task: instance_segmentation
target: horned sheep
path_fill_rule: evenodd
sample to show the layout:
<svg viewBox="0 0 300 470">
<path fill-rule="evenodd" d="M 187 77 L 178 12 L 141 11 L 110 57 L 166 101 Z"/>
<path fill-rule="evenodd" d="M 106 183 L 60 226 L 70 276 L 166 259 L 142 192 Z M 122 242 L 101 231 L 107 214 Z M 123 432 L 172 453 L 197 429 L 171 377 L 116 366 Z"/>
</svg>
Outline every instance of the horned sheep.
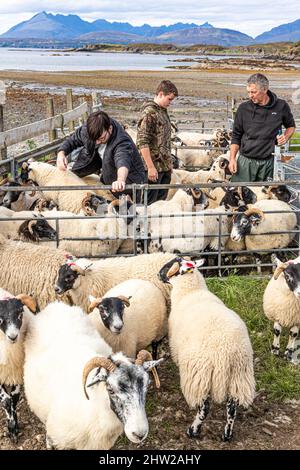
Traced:
<svg viewBox="0 0 300 470">
<path fill-rule="evenodd" d="M 4 207 L 0 207 L 0 221 L 1 234 L 6 238 L 16 240 L 21 240 L 31 242 L 38 242 L 41 240 L 52 240 L 56 239 L 56 232 L 54 227 L 52 228 L 43 216 L 34 212 L 28 211 L 15 212 Z M 20 219 L 24 218 L 24 220 L 15 220 L 16 218 Z M 9 219 L 11 220 L 1 220 L 2 219 Z"/>
<path fill-rule="evenodd" d="M 83 180 L 69 170 L 63 171 L 49 164 L 43 162 L 29 161 L 22 164 L 21 177 L 23 181 L 31 181 L 41 186 L 83 186 Z M 44 195 L 45 199 L 53 201 L 59 208 L 61 210 L 69 211 L 78 214 L 83 210 L 86 215 L 95 215 L 95 208 L 105 200 L 96 195 L 96 193 L 89 189 L 85 190 L 74 190 L 44 191 Z"/>
<path fill-rule="evenodd" d="M 87 312 L 89 306 L 88 295 L 92 295 L 95 297 L 102 297 L 109 289 L 126 280 L 131 279 L 142 279 L 150 281 L 161 290 L 167 302 L 169 298 L 169 288 L 162 283 L 157 277 L 157 272 L 162 264 L 172 258 L 172 254 L 168 253 L 154 253 L 141 255 L 128 258 L 120 257 L 101 260 L 91 262 L 83 258 L 68 262 L 61 263 L 56 281 L 55 288 L 56 293 L 60 295 L 67 293 L 75 305 L 79 305 Z"/>
<path fill-rule="evenodd" d="M 189 406 L 198 408 L 197 414 L 187 433 L 189 437 L 199 437 L 202 424 L 209 411 L 209 398 L 216 403 L 221 403 L 226 400 L 227 420 L 223 436 L 224 441 L 230 440 L 232 436 L 232 430 L 238 405 L 250 406 L 254 398 L 255 388 L 253 365 L 253 353 L 246 326 L 239 316 L 233 311 L 226 307 L 221 300 L 209 291 L 202 274 L 196 269 L 203 264 L 203 260 L 193 263 L 178 257 L 170 261 L 161 268 L 159 274 L 161 281 L 172 284 L 171 301 L 171 310 L 169 318 L 169 339 L 172 358 L 179 367 L 181 388 L 184 396 Z"/>
<path fill-rule="evenodd" d="M 121 351 L 126 355 L 133 358 L 139 350 L 145 348 L 152 343 L 153 356 L 155 360 L 157 356 L 157 343 L 167 334 L 167 312 L 166 301 L 160 289 L 151 282 L 139 279 L 131 279 L 119 284 L 111 289 L 101 298 L 96 298 L 90 295 L 91 304 L 89 308 L 91 320 L 99 333 L 112 348 L 114 352 Z"/>
<path fill-rule="evenodd" d="M 288 246 L 295 235 L 291 231 L 295 229 L 297 223 L 297 219 L 296 215 L 288 204 L 282 201 L 273 200 L 260 200 L 245 211 L 236 213 L 233 217 L 231 236 L 231 240 L 236 241 L 245 240 L 246 250 L 252 250 L 282 248 Z M 264 213 L 268 211 L 275 211 L 272 213 Z"/>
<path fill-rule="evenodd" d="M 7 417 L 8 430 L 9 438 L 16 443 L 19 430 L 16 409 L 20 394 L 20 386 L 23 382 L 24 350 L 24 340 L 31 312 L 35 313 L 37 309 L 34 299 L 29 296 L 22 294 L 14 296 L 0 287 L 0 406 L 3 407 Z"/>
<path fill-rule="evenodd" d="M 293 355 L 296 350 L 295 342 L 299 333 L 300 323 L 300 257 L 284 263 L 275 257 L 276 268 L 273 276 L 266 287 L 263 298 L 263 305 L 264 313 L 268 319 L 274 322 L 274 337 L 271 350 L 273 354 L 278 356 L 280 352 L 280 337 L 283 327 L 289 328 L 289 340 L 285 352 L 285 358 L 289 361 L 293 361 Z"/>
<path fill-rule="evenodd" d="M 24 369 L 24 384 L 26 397 L 31 409 L 46 426 L 47 448 L 90 450 L 110 449 L 123 430 L 132 442 L 139 443 L 145 439 L 148 433 L 148 424 L 145 408 L 145 398 L 149 380 L 147 372 L 161 361 L 145 361 L 149 356 L 146 351 L 140 351 L 135 364 L 121 353 L 112 354 L 111 348 L 97 332 L 84 312 L 78 307 L 71 307 L 59 302 L 50 304 L 30 323 L 25 346 L 26 359 Z"/>
</svg>

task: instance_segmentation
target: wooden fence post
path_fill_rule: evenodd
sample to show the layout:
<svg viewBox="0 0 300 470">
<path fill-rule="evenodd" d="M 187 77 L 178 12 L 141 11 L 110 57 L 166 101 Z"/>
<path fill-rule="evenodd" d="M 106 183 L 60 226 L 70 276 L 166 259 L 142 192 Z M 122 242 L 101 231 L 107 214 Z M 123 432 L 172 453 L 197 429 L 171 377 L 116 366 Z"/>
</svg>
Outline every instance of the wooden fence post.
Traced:
<svg viewBox="0 0 300 470">
<path fill-rule="evenodd" d="M 3 105 L 0 105 L 0 132 L 3 132 L 4 130 L 4 114 Z M 7 157 L 7 149 L 5 146 L 1 148 L 0 153 L 0 158 L 1 160 L 5 160 Z"/>
<path fill-rule="evenodd" d="M 54 103 L 53 98 L 48 98 L 47 101 L 47 118 L 53 117 L 54 115 Z M 57 139 L 57 133 L 55 129 L 48 131 L 48 133 L 49 141 L 52 142 L 52 141 Z"/>
<path fill-rule="evenodd" d="M 236 104 L 236 99 L 234 98 L 232 98 L 232 104 L 231 108 L 232 114 L 232 118 L 234 121 L 235 117 L 237 111 Z"/>
<path fill-rule="evenodd" d="M 73 110 L 73 100 L 72 89 L 66 89 L 66 97 L 67 111 Z M 75 123 L 74 121 L 70 121 L 68 127 L 69 127 L 69 131 L 70 133 L 74 132 L 75 128 Z"/>
</svg>

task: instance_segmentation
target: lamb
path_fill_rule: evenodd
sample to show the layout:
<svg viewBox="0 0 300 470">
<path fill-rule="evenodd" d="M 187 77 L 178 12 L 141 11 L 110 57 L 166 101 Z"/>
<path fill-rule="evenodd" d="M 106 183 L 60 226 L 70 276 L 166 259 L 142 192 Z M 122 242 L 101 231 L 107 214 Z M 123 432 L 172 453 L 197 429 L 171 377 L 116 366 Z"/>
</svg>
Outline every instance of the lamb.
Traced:
<svg viewBox="0 0 300 470">
<path fill-rule="evenodd" d="M 19 430 L 16 409 L 20 394 L 20 386 L 23 382 L 24 348 L 24 340 L 28 322 L 31 312 L 35 313 L 37 309 L 34 299 L 24 294 L 20 294 L 15 297 L 0 287 L 0 406 L 3 407 L 7 417 L 8 433 L 11 440 L 16 443 Z"/>
<path fill-rule="evenodd" d="M 276 265 L 276 269 L 273 276 L 266 287 L 263 298 L 263 305 L 264 313 L 268 319 L 274 322 L 274 337 L 271 350 L 274 355 L 278 356 L 280 352 L 280 336 L 282 331 L 282 327 L 289 327 L 289 340 L 284 354 L 287 361 L 293 361 L 293 356 L 296 350 L 296 340 L 299 333 L 300 321 L 300 257 L 284 263 L 274 256 Z"/>
<path fill-rule="evenodd" d="M 14 295 L 16 295 L 21 292 L 28 295 L 32 294 L 39 299 L 39 304 L 42 309 L 50 302 L 56 300 L 56 294 L 53 286 L 60 266 L 64 263 L 69 255 L 62 250 L 36 245 L 29 243 L 6 240 L 1 234 L 0 237 L 0 263 L 1 267 L 0 274 L 0 285 Z M 63 299 L 68 303 L 68 298 L 64 295 Z"/>
<path fill-rule="evenodd" d="M 55 229 L 51 227 L 45 218 L 40 213 L 39 215 L 33 212 L 29 211 L 15 212 L 4 207 L 0 207 L 0 222 L 1 234 L 6 238 L 16 240 L 18 239 L 30 242 L 38 242 L 45 239 L 54 240 L 56 239 L 56 233 Z M 23 218 L 27 220 L 14 220 L 17 218 Z M 1 218 L 10 218 L 10 220 L 1 220 Z"/>
<path fill-rule="evenodd" d="M 121 351 L 128 357 L 134 357 L 139 350 L 145 348 L 152 343 L 153 358 L 157 359 L 157 348 L 158 342 L 167 334 L 167 312 L 166 301 L 160 289 L 151 282 L 140 279 L 130 279 L 119 284 L 111 289 L 101 298 L 97 298 L 90 296 L 91 303 L 89 307 L 90 315 L 90 319 L 99 333 L 112 348 L 114 352 Z"/>
<path fill-rule="evenodd" d="M 26 397 L 31 409 L 46 426 L 47 448 L 89 450 L 110 449 L 124 429 L 126 435 L 133 443 L 143 442 L 148 433 L 148 423 L 145 411 L 145 397 L 149 382 L 147 371 L 162 361 L 146 361 L 150 355 L 146 350 L 139 353 L 135 364 L 120 352 L 113 355 L 110 347 L 94 328 L 89 319 L 79 307 L 71 307 L 59 302 L 55 302 L 48 305 L 30 324 L 25 346 L 24 384 Z"/>
<path fill-rule="evenodd" d="M 28 181 L 30 180 L 36 183 L 40 186 L 82 186 L 83 180 L 69 170 L 63 171 L 59 170 L 58 168 L 43 162 L 30 161 L 22 163 L 21 177 L 23 181 Z M 53 201 L 59 208 L 61 210 L 69 211 L 78 214 L 83 210 L 86 215 L 95 215 L 98 205 L 107 202 L 91 190 L 86 190 L 62 191 L 45 191 L 44 194 L 45 199 Z"/>
<path fill-rule="evenodd" d="M 258 187 L 251 187 L 252 191 L 256 194 L 257 198 L 257 201 L 265 199 L 277 199 L 282 201 L 286 203 L 289 203 L 292 197 L 291 191 L 288 189 L 286 185 L 281 184 L 279 185 L 264 186 Z"/>
<path fill-rule="evenodd" d="M 233 221 L 231 233 L 231 239 L 234 241 L 241 241 L 244 237 L 247 250 L 253 250 L 283 248 L 289 245 L 295 235 L 292 233 L 280 233 L 294 230 L 297 223 L 297 219 L 296 215 L 288 204 L 282 201 L 276 200 L 261 200 L 256 203 L 249 209 L 244 212 L 237 212 L 233 217 Z M 278 211 L 273 213 L 264 214 L 264 211 Z"/>
<path fill-rule="evenodd" d="M 160 282 L 157 277 L 157 273 L 161 264 L 172 258 L 172 254 L 168 253 L 156 253 L 152 254 L 146 254 L 128 258 L 120 257 L 96 261 L 92 263 L 84 258 L 65 263 L 61 263 L 58 273 L 55 286 L 55 291 L 59 296 L 67 292 L 74 305 L 79 305 L 87 312 L 89 306 L 88 295 L 92 295 L 95 297 L 101 297 L 111 288 L 128 279 L 135 278 L 151 281 L 155 285 L 161 290 L 167 302 L 169 298 L 169 288 Z"/>
<path fill-rule="evenodd" d="M 181 389 L 189 406 L 198 408 L 197 414 L 192 424 L 187 431 L 189 437 L 199 437 L 202 424 L 209 411 L 209 396 L 215 403 L 221 403 L 226 399 L 227 420 L 222 440 L 229 441 L 232 437 L 232 431 L 238 405 L 249 406 L 253 402 L 255 391 L 255 385 L 253 367 L 253 353 L 246 326 L 239 316 L 233 311 L 227 308 L 222 301 L 208 290 L 204 278 L 197 269 L 205 261 L 191 262 L 177 256 L 161 268 L 159 275 L 161 281 L 172 284 L 171 301 L 171 310 L 169 318 L 169 340 L 172 358 L 179 368 Z"/>
</svg>

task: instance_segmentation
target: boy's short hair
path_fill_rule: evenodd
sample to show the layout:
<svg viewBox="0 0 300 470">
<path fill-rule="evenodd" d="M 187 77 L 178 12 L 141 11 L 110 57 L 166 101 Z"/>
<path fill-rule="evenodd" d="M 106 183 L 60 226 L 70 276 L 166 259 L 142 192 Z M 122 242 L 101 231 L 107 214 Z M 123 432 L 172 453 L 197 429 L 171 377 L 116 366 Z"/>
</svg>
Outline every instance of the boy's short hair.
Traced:
<svg viewBox="0 0 300 470">
<path fill-rule="evenodd" d="M 97 111 L 90 114 L 87 120 L 87 127 L 88 135 L 91 140 L 96 141 L 103 133 L 103 132 L 108 130 L 111 124 L 109 116 L 103 111 Z"/>
<path fill-rule="evenodd" d="M 178 97 L 178 91 L 176 86 L 169 80 L 164 80 L 162 81 L 161 81 L 156 90 L 156 95 L 158 95 L 161 91 L 165 96 L 173 93 L 175 97 Z"/>
</svg>

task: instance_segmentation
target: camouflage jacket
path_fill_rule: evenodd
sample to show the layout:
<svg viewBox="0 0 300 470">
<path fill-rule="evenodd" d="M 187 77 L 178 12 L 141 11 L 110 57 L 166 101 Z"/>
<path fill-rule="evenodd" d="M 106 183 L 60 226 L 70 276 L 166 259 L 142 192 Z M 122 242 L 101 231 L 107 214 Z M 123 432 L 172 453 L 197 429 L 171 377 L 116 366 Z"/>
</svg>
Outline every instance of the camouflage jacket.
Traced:
<svg viewBox="0 0 300 470">
<path fill-rule="evenodd" d="M 160 172 L 170 171 L 172 169 L 171 150 L 171 123 L 166 109 L 161 107 L 153 101 L 149 101 L 144 104 L 142 108 L 142 115 L 138 123 L 137 144 L 139 151 L 143 148 L 149 147 L 152 160 L 157 171 Z M 144 161 L 145 168 L 147 169 L 146 163 Z"/>
</svg>

